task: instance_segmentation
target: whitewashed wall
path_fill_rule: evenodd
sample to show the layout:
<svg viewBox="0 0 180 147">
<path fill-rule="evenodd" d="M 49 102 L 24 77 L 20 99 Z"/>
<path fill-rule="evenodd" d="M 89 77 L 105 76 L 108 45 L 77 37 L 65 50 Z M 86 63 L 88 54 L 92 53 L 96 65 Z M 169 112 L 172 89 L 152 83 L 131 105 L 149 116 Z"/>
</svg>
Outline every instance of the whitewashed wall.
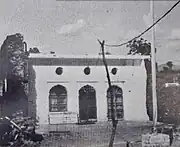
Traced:
<svg viewBox="0 0 180 147">
<path fill-rule="evenodd" d="M 91 70 L 91 75 L 85 75 L 83 70 L 86 67 L 82 66 L 67 66 L 65 67 L 61 66 L 63 69 L 63 75 L 58 75 L 54 72 L 58 66 L 35 66 L 34 64 L 33 68 L 35 71 L 36 77 L 35 82 L 35 86 L 37 95 L 36 104 L 36 115 L 38 116 L 40 124 L 49 124 L 49 100 L 48 98 L 49 94 L 49 90 L 54 86 L 58 84 L 65 86 L 67 90 L 68 94 L 68 112 L 72 112 L 77 114 L 79 113 L 79 109 L 78 92 L 80 88 L 88 84 L 94 87 L 96 90 L 97 115 L 98 121 L 107 121 L 107 102 L 106 93 L 108 86 L 105 69 L 104 66 L 90 66 Z M 125 120 L 144 121 L 148 120 L 146 108 L 146 72 L 144 66 L 115 66 L 119 69 L 116 75 L 110 74 L 113 84 L 119 86 L 123 91 L 124 118 Z M 57 118 L 61 118 L 62 113 L 54 113 Z M 110 72 L 114 66 L 109 67 Z M 77 122 L 77 117 L 74 121 L 73 119 L 72 122 Z M 121 81 L 125 81 L 124 83 Z"/>
</svg>

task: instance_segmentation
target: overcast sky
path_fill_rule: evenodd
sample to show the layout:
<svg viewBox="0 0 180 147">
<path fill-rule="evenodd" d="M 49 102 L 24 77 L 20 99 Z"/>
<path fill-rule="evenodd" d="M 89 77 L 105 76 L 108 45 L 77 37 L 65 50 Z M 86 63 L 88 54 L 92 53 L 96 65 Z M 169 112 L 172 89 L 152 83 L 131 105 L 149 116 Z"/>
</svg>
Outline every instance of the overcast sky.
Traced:
<svg viewBox="0 0 180 147">
<path fill-rule="evenodd" d="M 107 44 L 117 44 L 128 40 L 134 37 L 147 28 L 151 24 L 150 11 L 150 3 L 146 1 L 73 1 L 40 0 L 0 0 L 0 38 L 1 44 L 5 39 L 7 34 L 12 34 L 18 32 L 23 34 L 26 42 L 28 43 L 28 47 L 38 47 L 42 52 L 53 51 L 59 54 L 96 54 L 100 51 L 100 47 L 96 39 L 105 40 Z M 180 21 L 179 17 L 180 13 L 180 4 L 163 20 L 159 24 L 156 28 L 156 46 L 158 50 L 157 56 L 157 60 L 161 63 L 171 60 L 175 62 L 180 62 Z M 158 18 L 170 8 L 176 1 L 155 1 L 155 11 L 156 19 Z M 125 46 L 118 48 L 105 48 L 114 54 L 126 54 L 128 50 Z M 150 41 L 151 41 L 151 31 L 142 37 Z"/>
</svg>

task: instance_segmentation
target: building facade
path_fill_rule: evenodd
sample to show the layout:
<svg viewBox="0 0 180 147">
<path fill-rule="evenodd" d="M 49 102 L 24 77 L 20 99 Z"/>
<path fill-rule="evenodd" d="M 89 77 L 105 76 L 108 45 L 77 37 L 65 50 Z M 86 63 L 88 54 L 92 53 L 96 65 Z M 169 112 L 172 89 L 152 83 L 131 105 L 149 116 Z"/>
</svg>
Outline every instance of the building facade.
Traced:
<svg viewBox="0 0 180 147">
<path fill-rule="evenodd" d="M 58 56 L 54 54 L 47 54 L 39 53 L 37 54 L 30 54 L 28 67 L 29 71 L 29 107 L 29 115 L 35 115 L 39 120 L 39 124 L 52 124 L 73 123 L 86 122 L 107 121 L 111 119 L 110 93 L 104 65 L 101 56 L 82 56 Z M 145 121 L 149 120 L 146 108 L 146 81 L 147 77 L 144 63 L 144 59 L 150 58 L 146 56 L 133 56 L 129 55 L 125 56 L 121 56 L 107 55 L 106 57 L 112 83 L 113 90 L 115 93 L 115 99 L 114 99 L 116 114 L 116 118 L 120 120 Z"/>
</svg>

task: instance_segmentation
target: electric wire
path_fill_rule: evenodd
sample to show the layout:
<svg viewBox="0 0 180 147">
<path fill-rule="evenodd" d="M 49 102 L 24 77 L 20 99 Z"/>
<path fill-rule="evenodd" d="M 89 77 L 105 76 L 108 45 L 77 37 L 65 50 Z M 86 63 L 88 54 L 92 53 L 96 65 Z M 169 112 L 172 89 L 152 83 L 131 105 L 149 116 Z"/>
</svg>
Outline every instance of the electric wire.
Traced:
<svg viewBox="0 0 180 147">
<path fill-rule="evenodd" d="M 125 42 L 120 44 L 112 45 L 105 44 L 105 46 L 112 47 L 118 47 L 123 46 L 135 40 L 143 35 L 147 32 L 152 28 L 165 17 L 180 3 L 180 0 L 178 0 L 169 10 L 156 21 L 154 22 L 156 23 L 154 23 L 144 31 L 137 36 L 128 41 Z"/>
</svg>

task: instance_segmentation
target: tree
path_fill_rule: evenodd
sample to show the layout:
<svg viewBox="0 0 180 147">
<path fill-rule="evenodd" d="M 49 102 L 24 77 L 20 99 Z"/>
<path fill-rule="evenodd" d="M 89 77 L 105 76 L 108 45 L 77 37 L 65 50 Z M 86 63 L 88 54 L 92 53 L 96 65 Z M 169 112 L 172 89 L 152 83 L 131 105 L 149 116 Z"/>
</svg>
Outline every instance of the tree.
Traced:
<svg viewBox="0 0 180 147">
<path fill-rule="evenodd" d="M 146 91 L 146 101 L 147 113 L 151 121 L 153 119 L 153 115 L 152 102 L 152 83 L 151 85 L 152 81 L 151 68 L 151 61 L 152 60 L 148 59 L 143 60 L 145 61 L 145 67 L 147 72 Z M 151 43 L 147 42 L 147 40 L 145 40 L 142 38 L 141 37 L 138 41 L 137 39 L 132 41 L 128 43 L 127 47 L 130 48 L 129 53 L 128 51 L 128 55 L 137 55 L 135 54 L 144 55 L 151 55 Z M 156 70 L 158 70 L 157 66 L 157 62 L 156 65 Z M 156 48 L 155 51 L 156 53 Z"/>
<path fill-rule="evenodd" d="M 128 43 L 127 47 L 130 48 L 129 53 L 128 51 L 128 55 L 137 55 L 135 54 L 144 55 L 151 55 L 151 43 L 147 42 L 147 40 L 145 40 L 142 38 L 141 37 L 138 41 L 137 39 Z M 148 74 L 152 73 L 151 72 L 151 61 L 148 59 L 146 59 L 145 62 L 145 66 Z"/>
<path fill-rule="evenodd" d="M 169 61 L 165 64 L 168 66 L 169 70 L 171 70 L 172 72 L 173 62 L 171 61 Z"/>
<path fill-rule="evenodd" d="M 137 55 L 135 54 L 144 55 L 151 55 L 151 44 L 150 42 L 146 42 L 148 41 L 143 39 L 143 38 L 140 38 L 138 41 L 137 39 L 132 41 L 128 43 L 127 47 L 130 48 L 129 53 L 128 51 L 128 55 Z M 145 61 L 145 66 L 148 74 L 151 73 L 151 61 L 147 59 Z M 158 70 L 158 67 L 156 62 L 156 70 Z M 155 52 L 157 52 L 157 50 L 155 47 Z"/>
<path fill-rule="evenodd" d="M 163 71 L 166 72 L 169 70 L 168 67 L 163 67 Z"/>
<path fill-rule="evenodd" d="M 99 39 L 98 41 L 101 46 L 102 52 L 103 61 L 105 68 L 107 77 L 108 83 L 110 90 L 111 100 L 110 98 L 111 102 L 111 111 L 112 127 L 112 131 L 109 143 L 109 147 L 113 147 L 114 140 L 115 138 L 116 132 L 118 121 L 115 116 L 116 115 L 115 112 L 114 105 L 115 93 L 113 89 L 112 88 L 111 80 L 110 77 L 108 69 L 108 67 L 105 56 L 104 47 L 105 42 L 103 39 L 102 43 Z"/>
<path fill-rule="evenodd" d="M 17 83 L 22 84 L 25 77 L 25 71 L 27 63 L 27 56 L 28 56 L 26 47 L 26 43 L 24 41 L 24 37 L 19 33 L 18 33 L 11 35 L 7 36 L 1 47 L 0 55 L 4 58 L 0 60 L 2 64 L 1 71 L 3 67 L 3 73 L 1 73 L 1 80 L 3 80 L 6 78 L 10 81 L 17 84 Z"/>
<path fill-rule="evenodd" d="M 129 54 L 136 55 L 134 54 L 147 55 L 151 55 L 151 44 L 150 42 L 146 42 L 148 41 L 143 39 L 143 38 L 140 38 L 138 41 L 137 39 L 132 41 L 128 43 L 127 47 L 131 48 L 130 49 L 128 53 Z M 157 51 L 155 47 L 155 52 Z"/>
<path fill-rule="evenodd" d="M 30 48 L 29 51 L 29 53 L 40 53 L 39 49 L 36 47 L 32 48 Z"/>
<path fill-rule="evenodd" d="M 144 55 L 150 55 L 151 49 L 151 44 L 146 42 L 147 41 L 142 38 L 138 40 L 134 40 L 130 42 L 128 42 L 130 43 L 126 46 L 130 48 L 129 53 L 127 54 L 132 54 L 133 55 L 137 54 Z"/>
</svg>

